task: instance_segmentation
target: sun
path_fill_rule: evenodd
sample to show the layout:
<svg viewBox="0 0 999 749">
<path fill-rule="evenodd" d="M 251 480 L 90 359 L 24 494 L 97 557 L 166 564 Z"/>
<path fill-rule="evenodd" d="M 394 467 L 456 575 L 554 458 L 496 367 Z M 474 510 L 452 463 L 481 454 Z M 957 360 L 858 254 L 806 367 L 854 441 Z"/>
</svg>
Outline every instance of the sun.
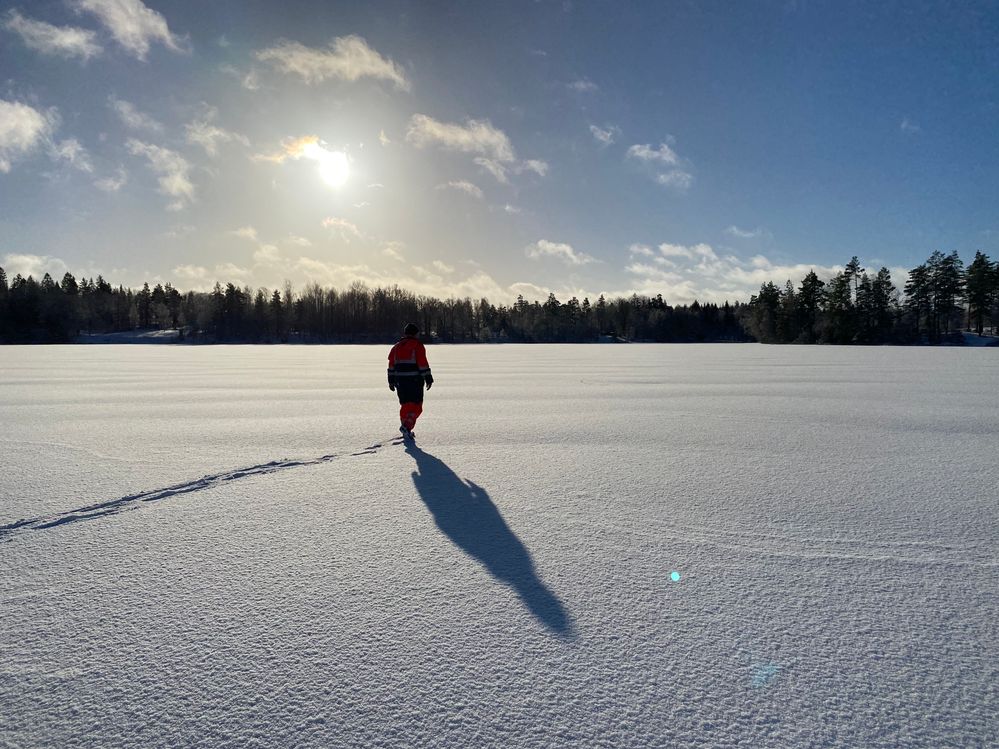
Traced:
<svg viewBox="0 0 999 749">
<path fill-rule="evenodd" d="M 343 186 L 348 180 L 350 172 L 349 161 L 345 153 L 338 151 L 324 151 L 318 160 L 318 167 L 321 178 L 330 186 L 336 188 Z"/>
</svg>

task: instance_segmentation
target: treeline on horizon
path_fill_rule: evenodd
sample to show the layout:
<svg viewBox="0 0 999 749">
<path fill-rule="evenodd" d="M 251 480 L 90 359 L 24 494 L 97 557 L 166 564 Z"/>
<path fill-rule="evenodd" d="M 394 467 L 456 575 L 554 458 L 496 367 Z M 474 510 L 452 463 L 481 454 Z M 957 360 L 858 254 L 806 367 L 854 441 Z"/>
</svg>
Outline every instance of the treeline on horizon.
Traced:
<svg viewBox="0 0 999 749">
<path fill-rule="evenodd" d="M 874 275 L 869 274 L 854 256 L 844 269 L 826 284 L 812 270 L 796 289 L 789 279 L 783 288 L 767 281 L 745 307 L 742 322 L 752 339 L 765 343 L 898 344 L 945 342 L 964 328 L 982 335 L 987 324 L 994 331 L 999 315 L 999 264 L 979 251 L 966 269 L 957 252 L 946 254 L 935 250 L 928 260 L 910 271 L 902 295 L 893 283 L 888 270 L 883 267 Z"/>
<path fill-rule="evenodd" d="M 415 321 L 430 339 L 442 342 L 588 342 L 608 340 L 667 342 L 759 341 L 769 343 L 891 343 L 940 342 L 964 325 L 979 332 L 999 319 L 999 265 L 980 252 L 966 270 L 957 254 L 934 253 L 926 262 L 911 271 L 902 296 L 884 267 L 871 277 L 854 257 L 843 271 L 826 284 L 811 271 L 796 289 L 789 279 L 783 289 L 768 281 L 748 303 L 670 305 L 659 295 L 621 297 L 560 301 L 552 293 L 544 303 L 519 298 L 512 305 L 495 305 L 484 299 L 442 299 L 417 295 L 397 287 L 372 289 L 358 282 L 343 291 L 310 283 L 298 293 L 287 282 L 283 290 L 257 289 L 217 283 L 211 292 L 180 291 L 168 283 L 135 291 L 120 285 L 115 287 L 100 276 L 78 280 L 68 271 L 58 284 L 47 272 L 40 281 L 18 275 L 10 281 L 0 267 L 0 343 L 72 342 L 81 335 L 177 328 L 183 341 L 210 343 L 267 342 L 365 343 L 395 340 L 404 322 Z"/>
</svg>

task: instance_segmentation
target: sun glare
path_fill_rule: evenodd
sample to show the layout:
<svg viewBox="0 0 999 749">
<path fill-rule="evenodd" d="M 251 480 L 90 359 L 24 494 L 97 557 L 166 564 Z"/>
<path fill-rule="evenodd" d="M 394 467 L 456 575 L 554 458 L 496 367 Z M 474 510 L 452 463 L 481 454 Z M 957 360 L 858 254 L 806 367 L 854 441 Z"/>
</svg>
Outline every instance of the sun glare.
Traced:
<svg viewBox="0 0 999 749">
<path fill-rule="evenodd" d="M 340 187 L 345 184 L 349 176 L 349 162 L 345 153 L 337 151 L 325 151 L 319 159 L 318 162 L 319 173 L 323 180 L 331 187 Z"/>
</svg>

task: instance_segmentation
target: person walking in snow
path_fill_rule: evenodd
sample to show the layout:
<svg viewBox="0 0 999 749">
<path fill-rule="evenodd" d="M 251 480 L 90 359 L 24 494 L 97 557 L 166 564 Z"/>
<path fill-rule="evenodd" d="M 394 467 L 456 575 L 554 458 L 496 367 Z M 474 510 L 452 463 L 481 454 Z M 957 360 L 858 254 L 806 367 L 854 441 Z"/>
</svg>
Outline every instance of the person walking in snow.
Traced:
<svg viewBox="0 0 999 749">
<path fill-rule="evenodd" d="M 405 326 L 404 335 L 389 351 L 387 376 L 389 389 L 397 392 L 400 404 L 400 431 L 404 438 L 411 439 L 415 436 L 413 432 L 416 422 L 423 410 L 424 386 L 429 390 L 434 382 L 424 346 L 418 339 L 419 327 L 411 322 Z"/>
</svg>

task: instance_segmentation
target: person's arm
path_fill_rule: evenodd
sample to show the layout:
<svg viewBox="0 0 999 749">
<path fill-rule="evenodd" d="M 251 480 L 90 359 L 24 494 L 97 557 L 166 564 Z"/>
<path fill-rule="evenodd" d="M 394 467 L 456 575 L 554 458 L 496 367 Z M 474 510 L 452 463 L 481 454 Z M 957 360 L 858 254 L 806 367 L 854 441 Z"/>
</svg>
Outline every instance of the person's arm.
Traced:
<svg viewBox="0 0 999 749">
<path fill-rule="evenodd" d="M 434 381 L 426 354 L 425 346 L 419 342 L 417 352 L 417 364 L 420 374 L 423 378 L 427 389 L 431 389 Z"/>
<path fill-rule="evenodd" d="M 394 391 L 396 386 L 396 378 L 394 366 L 395 362 L 395 346 L 390 351 L 388 359 L 388 363 L 387 376 L 389 389 Z"/>
</svg>

